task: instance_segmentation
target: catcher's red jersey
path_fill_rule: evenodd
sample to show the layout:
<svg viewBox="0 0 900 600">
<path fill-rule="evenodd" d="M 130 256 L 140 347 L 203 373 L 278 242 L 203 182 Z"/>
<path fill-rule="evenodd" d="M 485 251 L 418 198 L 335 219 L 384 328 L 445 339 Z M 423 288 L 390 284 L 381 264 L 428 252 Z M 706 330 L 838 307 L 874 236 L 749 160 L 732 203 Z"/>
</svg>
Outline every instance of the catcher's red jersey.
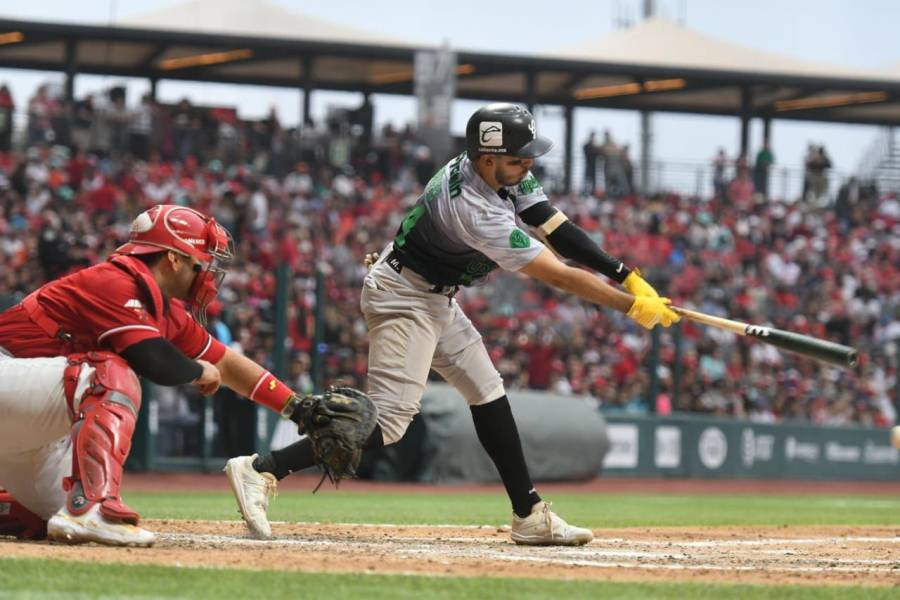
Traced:
<svg viewBox="0 0 900 600">
<path fill-rule="evenodd" d="M 164 300 L 147 266 L 135 258 L 119 256 L 108 262 L 91 267 L 44 285 L 23 302 L 0 314 L 0 346 L 18 358 L 50 357 L 94 350 L 107 350 L 118 354 L 131 345 L 149 338 L 165 337 L 192 359 L 203 359 L 215 363 L 225 354 L 225 347 L 217 341 L 190 316 L 179 300 Z M 66 335 L 52 335 L 47 331 L 58 328 Z"/>
</svg>

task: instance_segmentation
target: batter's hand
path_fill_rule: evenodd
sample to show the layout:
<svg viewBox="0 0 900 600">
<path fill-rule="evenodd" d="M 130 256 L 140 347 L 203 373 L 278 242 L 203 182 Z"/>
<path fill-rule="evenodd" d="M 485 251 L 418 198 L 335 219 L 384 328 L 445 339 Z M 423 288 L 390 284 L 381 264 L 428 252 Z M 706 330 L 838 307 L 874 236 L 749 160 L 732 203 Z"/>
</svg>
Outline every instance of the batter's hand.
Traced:
<svg viewBox="0 0 900 600">
<path fill-rule="evenodd" d="M 208 361 L 202 360 L 197 361 L 203 368 L 203 373 L 192 384 L 204 395 L 212 395 L 217 391 L 221 383 L 221 375 L 217 367 Z"/>
<path fill-rule="evenodd" d="M 635 267 L 622 283 L 625 288 L 634 296 L 645 296 L 658 298 L 659 296 L 656 290 L 647 282 L 642 278 L 639 270 Z"/>
<path fill-rule="evenodd" d="M 626 315 L 647 329 L 651 329 L 659 323 L 664 327 L 668 327 L 680 320 L 680 316 L 667 306 L 672 303 L 670 299 L 657 297 L 645 296 L 636 296 L 633 304 Z"/>
<path fill-rule="evenodd" d="M 364 261 L 367 271 L 371 270 L 374 265 L 377 261 L 380 255 L 377 251 L 376 252 L 368 253 L 365 256 Z"/>
</svg>

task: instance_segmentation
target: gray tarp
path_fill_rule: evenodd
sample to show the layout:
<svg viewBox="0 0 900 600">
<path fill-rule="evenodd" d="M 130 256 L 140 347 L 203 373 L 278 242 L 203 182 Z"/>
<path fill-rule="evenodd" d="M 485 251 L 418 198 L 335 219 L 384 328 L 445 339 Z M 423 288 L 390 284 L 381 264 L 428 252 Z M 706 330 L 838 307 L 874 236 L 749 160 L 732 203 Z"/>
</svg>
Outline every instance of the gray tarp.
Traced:
<svg viewBox="0 0 900 600">
<path fill-rule="evenodd" d="M 530 391 L 511 391 L 509 396 L 531 474 L 535 481 L 581 480 L 594 477 L 600 472 L 603 459 L 609 447 L 604 419 L 588 399 Z M 417 479 L 424 482 L 447 483 L 500 481 L 496 470 L 477 439 L 468 405 L 455 389 L 445 384 L 429 384 L 423 399 L 421 415 L 425 432 L 420 448 L 421 454 L 417 470 Z"/>
</svg>

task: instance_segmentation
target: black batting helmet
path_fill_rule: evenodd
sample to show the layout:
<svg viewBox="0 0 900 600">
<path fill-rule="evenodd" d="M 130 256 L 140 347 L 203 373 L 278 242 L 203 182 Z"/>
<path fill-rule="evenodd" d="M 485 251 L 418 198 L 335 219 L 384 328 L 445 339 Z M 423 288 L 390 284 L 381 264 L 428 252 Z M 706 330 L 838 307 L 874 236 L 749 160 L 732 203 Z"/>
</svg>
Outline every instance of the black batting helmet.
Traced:
<svg viewBox="0 0 900 600">
<path fill-rule="evenodd" d="M 469 159 L 473 160 L 482 154 L 503 154 L 525 158 L 536 158 L 548 152 L 552 147 L 552 142 L 547 138 L 537 136 L 534 118 L 528 110 L 518 105 L 509 103 L 493 103 L 479 109 L 469 119 L 466 130 L 466 148 Z"/>
</svg>

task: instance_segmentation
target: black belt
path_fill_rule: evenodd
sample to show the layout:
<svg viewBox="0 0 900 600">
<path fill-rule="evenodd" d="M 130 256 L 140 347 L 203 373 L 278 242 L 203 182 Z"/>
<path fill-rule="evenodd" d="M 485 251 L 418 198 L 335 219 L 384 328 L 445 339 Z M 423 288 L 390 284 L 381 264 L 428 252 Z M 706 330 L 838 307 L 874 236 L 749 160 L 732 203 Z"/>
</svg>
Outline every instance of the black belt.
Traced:
<svg viewBox="0 0 900 600">
<path fill-rule="evenodd" d="M 427 291 L 442 295 L 452 299 L 459 290 L 459 285 L 445 285 L 435 284 Z M 401 273 L 403 268 L 407 266 L 403 262 L 401 257 L 395 250 L 391 250 L 385 260 L 386 264 L 399 274 Z M 427 280 L 422 274 L 416 273 L 422 278 Z"/>
</svg>

